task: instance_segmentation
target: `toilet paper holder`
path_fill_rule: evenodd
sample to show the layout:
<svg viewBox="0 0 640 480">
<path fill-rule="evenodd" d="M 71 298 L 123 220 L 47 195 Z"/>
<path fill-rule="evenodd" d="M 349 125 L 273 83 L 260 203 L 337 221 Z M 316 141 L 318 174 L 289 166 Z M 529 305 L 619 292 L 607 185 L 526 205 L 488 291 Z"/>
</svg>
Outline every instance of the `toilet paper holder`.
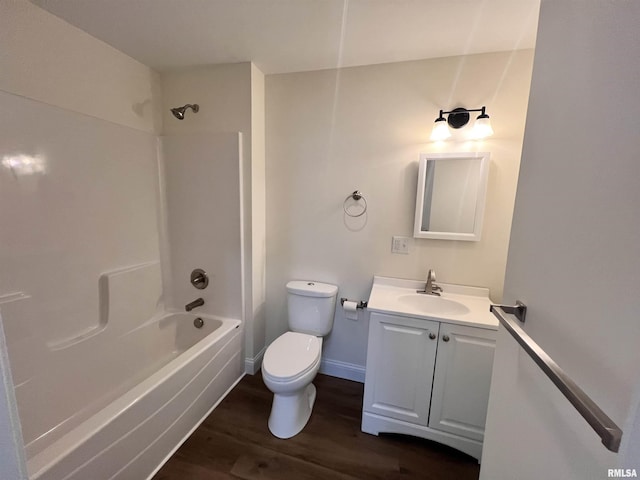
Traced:
<svg viewBox="0 0 640 480">
<path fill-rule="evenodd" d="M 357 309 L 363 309 L 367 307 L 368 303 L 367 301 L 358 301 L 357 304 Z M 345 297 L 341 297 L 340 300 L 341 305 L 344 305 L 345 300 L 346 301 L 350 301 Z"/>
</svg>

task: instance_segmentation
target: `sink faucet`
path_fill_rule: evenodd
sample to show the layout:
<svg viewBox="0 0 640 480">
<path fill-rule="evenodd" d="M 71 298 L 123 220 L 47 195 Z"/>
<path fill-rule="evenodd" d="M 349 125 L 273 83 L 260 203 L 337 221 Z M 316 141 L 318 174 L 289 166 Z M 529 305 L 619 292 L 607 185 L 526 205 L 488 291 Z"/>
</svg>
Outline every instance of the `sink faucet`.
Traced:
<svg viewBox="0 0 640 480">
<path fill-rule="evenodd" d="M 425 286 L 424 290 L 417 290 L 417 293 L 425 294 L 430 295 L 438 296 L 442 295 L 438 292 L 442 292 L 442 288 L 435 283 L 436 280 L 435 271 L 431 269 L 429 269 Z"/>
<path fill-rule="evenodd" d="M 205 301 L 201 298 L 197 298 L 197 299 L 185 305 L 185 309 L 188 313 L 189 312 L 195 308 L 204 305 Z"/>
</svg>

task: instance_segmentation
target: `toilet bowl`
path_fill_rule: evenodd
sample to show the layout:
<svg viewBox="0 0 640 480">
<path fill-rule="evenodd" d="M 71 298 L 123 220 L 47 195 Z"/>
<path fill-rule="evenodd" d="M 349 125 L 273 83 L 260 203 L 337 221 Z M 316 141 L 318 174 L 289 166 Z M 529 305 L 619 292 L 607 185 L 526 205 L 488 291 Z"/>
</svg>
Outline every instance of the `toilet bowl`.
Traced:
<svg viewBox="0 0 640 480">
<path fill-rule="evenodd" d="M 316 396 L 315 386 L 311 383 L 319 369 L 321 357 L 322 337 L 298 332 L 286 332 L 275 340 L 266 350 L 262 365 L 262 374 L 264 383 L 274 394 L 271 412 L 268 423 L 269 429 L 274 436 L 284 439 L 291 438 L 300 432 L 309 420 Z"/>
<path fill-rule="evenodd" d="M 302 280 L 292 280 L 287 283 L 287 306 L 289 331 L 277 338 L 266 350 L 262 365 L 262 374 L 265 385 L 274 393 L 272 408 L 268 423 L 269 428 L 273 435 L 283 439 L 290 438 L 299 433 L 309 420 L 316 396 L 315 386 L 311 383 L 320 368 L 322 337 L 330 333 L 333 325 L 338 286 L 319 282 Z"/>
</svg>

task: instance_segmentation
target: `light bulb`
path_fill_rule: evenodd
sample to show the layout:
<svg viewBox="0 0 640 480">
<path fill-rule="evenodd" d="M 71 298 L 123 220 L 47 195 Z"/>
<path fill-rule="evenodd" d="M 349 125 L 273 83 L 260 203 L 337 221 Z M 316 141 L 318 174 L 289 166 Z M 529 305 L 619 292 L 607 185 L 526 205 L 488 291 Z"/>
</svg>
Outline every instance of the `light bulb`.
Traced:
<svg viewBox="0 0 640 480">
<path fill-rule="evenodd" d="M 494 132 L 491 125 L 489 116 L 485 114 L 481 114 L 476 120 L 473 127 L 472 132 L 472 137 L 476 139 L 482 139 L 491 136 Z"/>
<path fill-rule="evenodd" d="M 435 122 L 432 132 L 430 137 L 431 141 L 440 141 L 445 140 L 451 137 L 451 133 L 447 125 L 447 123 L 443 117 L 439 117 Z"/>
</svg>

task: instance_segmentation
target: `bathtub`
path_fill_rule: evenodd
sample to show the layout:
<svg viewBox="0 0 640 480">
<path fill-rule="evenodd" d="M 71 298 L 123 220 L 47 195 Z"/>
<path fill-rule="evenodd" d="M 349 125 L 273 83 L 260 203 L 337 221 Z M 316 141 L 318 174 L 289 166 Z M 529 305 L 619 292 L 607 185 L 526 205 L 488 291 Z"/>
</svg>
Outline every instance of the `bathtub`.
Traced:
<svg viewBox="0 0 640 480">
<path fill-rule="evenodd" d="M 26 461 L 30 480 L 139 480 L 150 478 L 241 378 L 243 374 L 241 321 L 199 314 L 173 313 L 149 321 L 135 329 L 134 335 L 144 336 L 154 331 L 171 332 L 173 348 L 170 358 L 164 358 L 162 366 L 41 451 Z M 194 320 L 199 317 L 205 321 L 201 329 L 194 327 Z"/>
</svg>

